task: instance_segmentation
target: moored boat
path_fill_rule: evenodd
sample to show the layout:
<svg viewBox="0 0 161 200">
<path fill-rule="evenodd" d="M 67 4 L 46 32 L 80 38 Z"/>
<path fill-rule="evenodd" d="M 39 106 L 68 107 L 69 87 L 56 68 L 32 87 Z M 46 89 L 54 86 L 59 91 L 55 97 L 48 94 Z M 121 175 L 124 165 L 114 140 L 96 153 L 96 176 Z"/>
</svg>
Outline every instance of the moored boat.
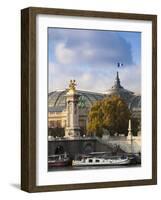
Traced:
<svg viewBox="0 0 161 200">
<path fill-rule="evenodd" d="M 130 159 L 130 164 L 141 164 L 141 154 L 131 154 L 129 156 L 128 154 L 129 161 Z"/>
<path fill-rule="evenodd" d="M 103 166 L 108 165 L 106 166 L 115 165 L 126 165 L 130 164 L 130 159 L 129 161 L 128 157 L 113 157 L 107 158 L 91 157 L 84 157 L 86 158 L 82 158 L 79 160 L 73 160 L 72 162 L 72 166 Z"/>
<path fill-rule="evenodd" d="M 48 166 L 49 168 L 56 167 L 62 167 L 71 165 L 71 160 L 69 156 L 65 153 L 64 154 L 52 155 L 48 156 Z"/>
</svg>

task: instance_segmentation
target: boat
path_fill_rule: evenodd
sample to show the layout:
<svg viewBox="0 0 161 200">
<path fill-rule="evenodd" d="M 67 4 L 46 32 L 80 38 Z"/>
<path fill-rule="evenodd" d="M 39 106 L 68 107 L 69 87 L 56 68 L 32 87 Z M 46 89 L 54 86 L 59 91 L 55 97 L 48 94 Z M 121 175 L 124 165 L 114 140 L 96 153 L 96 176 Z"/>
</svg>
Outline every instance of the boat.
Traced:
<svg viewBox="0 0 161 200">
<path fill-rule="evenodd" d="M 141 154 L 139 153 L 137 154 L 132 154 L 128 155 L 129 161 L 130 159 L 130 164 L 141 164 Z"/>
<path fill-rule="evenodd" d="M 122 165 L 126 165 L 130 164 L 130 159 L 129 161 L 128 157 L 120 157 L 116 156 L 114 157 L 105 158 L 93 157 L 86 157 L 82 158 L 79 160 L 73 160 L 72 162 L 72 166 L 105 166 Z"/>
<path fill-rule="evenodd" d="M 88 154 L 88 155 L 97 157 L 100 156 L 108 155 L 110 152 L 92 152 Z"/>
<path fill-rule="evenodd" d="M 71 165 L 71 160 L 69 156 L 70 155 L 66 155 L 68 154 L 66 153 L 62 154 L 56 154 L 48 156 L 48 166 L 49 168 L 56 167 L 62 167 Z"/>
</svg>

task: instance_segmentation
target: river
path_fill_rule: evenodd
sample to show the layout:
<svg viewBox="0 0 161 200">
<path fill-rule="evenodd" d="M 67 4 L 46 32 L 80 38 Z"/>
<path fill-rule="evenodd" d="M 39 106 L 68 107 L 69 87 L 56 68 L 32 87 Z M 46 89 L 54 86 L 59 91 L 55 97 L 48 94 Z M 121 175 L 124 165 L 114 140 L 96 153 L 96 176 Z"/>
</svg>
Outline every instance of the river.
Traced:
<svg viewBox="0 0 161 200">
<path fill-rule="evenodd" d="M 101 169 L 105 169 L 120 168 L 128 168 L 137 167 L 141 167 L 141 164 L 134 164 L 136 165 L 117 166 L 91 166 L 75 167 L 71 166 L 63 167 L 55 167 L 51 168 L 48 170 L 49 172 L 62 171 L 66 171 L 81 170 L 92 170 L 99 169 L 97 170 Z"/>
</svg>

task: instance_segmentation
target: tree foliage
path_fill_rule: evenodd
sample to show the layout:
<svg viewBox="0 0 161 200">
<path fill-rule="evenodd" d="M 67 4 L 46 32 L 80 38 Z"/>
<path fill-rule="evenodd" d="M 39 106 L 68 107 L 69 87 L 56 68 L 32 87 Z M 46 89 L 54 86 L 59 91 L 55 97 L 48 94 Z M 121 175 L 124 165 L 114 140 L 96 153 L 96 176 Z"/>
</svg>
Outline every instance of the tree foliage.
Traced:
<svg viewBox="0 0 161 200">
<path fill-rule="evenodd" d="M 89 134 L 94 133 L 98 136 L 102 136 L 103 132 L 103 129 L 107 129 L 110 133 L 113 136 L 116 132 L 119 136 L 119 134 L 123 134 L 127 135 L 128 133 L 128 122 L 131 117 L 131 113 L 123 99 L 122 99 L 118 96 L 112 96 L 96 102 L 91 108 L 88 115 L 88 122 L 87 131 Z M 135 119 L 134 121 L 136 122 L 131 124 L 135 124 L 135 131 L 137 131 L 138 123 Z"/>
</svg>

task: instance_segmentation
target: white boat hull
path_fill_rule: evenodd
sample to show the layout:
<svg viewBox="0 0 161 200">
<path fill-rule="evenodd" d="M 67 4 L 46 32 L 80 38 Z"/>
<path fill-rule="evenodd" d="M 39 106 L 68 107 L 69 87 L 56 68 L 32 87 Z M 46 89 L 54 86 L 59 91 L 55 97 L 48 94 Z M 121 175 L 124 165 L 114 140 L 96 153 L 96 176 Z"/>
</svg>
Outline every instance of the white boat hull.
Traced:
<svg viewBox="0 0 161 200">
<path fill-rule="evenodd" d="M 130 164 L 130 160 L 127 158 L 123 159 L 119 158 L 121 159 L 100 159 L 94 158 L 94 159 L 89 158 L 87 159 L 77 160 L 73 160 L 72 165 L 73 166 L 107 166 L 122 165 L 126 165 Z"/>
</svg>

